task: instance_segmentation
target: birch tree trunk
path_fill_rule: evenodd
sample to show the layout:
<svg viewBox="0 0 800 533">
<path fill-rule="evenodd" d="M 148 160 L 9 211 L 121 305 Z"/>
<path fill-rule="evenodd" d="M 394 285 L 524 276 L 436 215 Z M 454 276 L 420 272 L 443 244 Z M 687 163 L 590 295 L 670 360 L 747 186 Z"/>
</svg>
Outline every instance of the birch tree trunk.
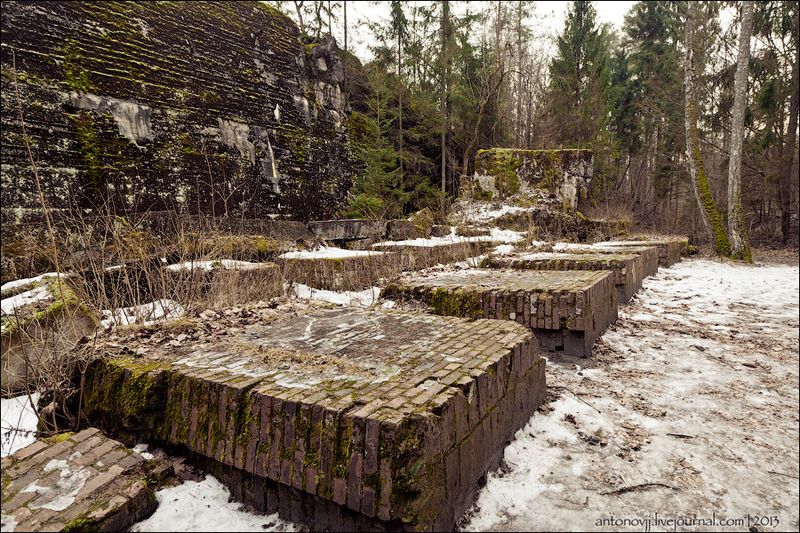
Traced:
<svg viewBox="0 0 800 533">
<path fill-rule="evenodd" d="M 726 256 L 730 254 L 730 245 L 720 212 L 716 206 L 705 171 L 699 144 L 699 135 L 697 127 L 697 104 L 695 88 L 694 37 L 696 22 L 699 17 L 699 2 L 688 2 L 688 10 L 685 25 L 685 56 L 684 60 L 685 74 L 685 117 L 688 166 L 692 185 L 705 231 L 713 243 L 714 249 L 717 254 Z"/>
<path fill-rule="evenodd" d="M 731 138 L 728 177 L 728 226 L 732 256 L 752 263 L 752 257 L 747 235 L 744 217 L 741 194 L 741 169 L 742 151 L 744 136 L 744 118 L 746 107 L 747 88 L 754 3 L 752 0 L 743 2 L 742 10 L 737 67 L 734 84 L 734 100 L 731 124 Z"/>
</svg>

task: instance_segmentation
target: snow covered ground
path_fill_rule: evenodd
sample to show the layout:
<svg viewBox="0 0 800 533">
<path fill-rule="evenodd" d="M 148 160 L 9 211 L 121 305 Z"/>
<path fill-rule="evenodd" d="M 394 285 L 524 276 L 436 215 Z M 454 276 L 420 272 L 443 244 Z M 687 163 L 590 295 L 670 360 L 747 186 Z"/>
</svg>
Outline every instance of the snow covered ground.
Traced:
<svg viewBox="0 0 800 533">
<path fill-rule="evenodd" d="M 417 247 L 431 247 L 447 245 L 458 243 L 484 242 L 512 243 L 524 240 L 526 233 L 512 230 L 503 230 L 495 227 L 490 229 L 490 234 L 470 237 L 460 236 L 455 233 L 455 228 L 451 228 L 451 232 L 448 236 L 440 237 L 418 238 L 414 239 L 394 241 L 386 241 L 373 244 L 373 247 L 383 248 L 402 247 L 408 246 Z"/>
<path fill-rule="evenodd" d="M 380 287 L 374 287 L 360 291 L 333 291 L 314 288 L 300 283 L 292 284 L 292 289 L 297 297 L 303 299 L 322 301 L 339 305 L 347 305 L 357 307 L 368 307 L 374 304 L 379 298 L 381 290 Z"/>
<path fill-rule="evenodd" d="M 224 532 L 255 531 L 282 531 L 287 532 L 301 530 L 298 526 L 279 518 L 277 514 L 269 515 L 259 515 L 240 510 L 240 504 L 229 502 L 230 494 L 226 487 L 211 475 L 200 481 L 186 481 L 180 485 L 159 490 L 156 494 L 159 505 L 155 513 L 145 520 L 134 525 L 130 530 L 136 532 L 160 532 L 203 531 Z"/>
<path fill-rule="evenodd" d="M 645 530 L 647 518 L 650 530 L 674 530 L 669 523 L 657 525 L 654 520 L 698 519 L 677 530 L 798 530 L 798 268 L 793 266 L 746 266 L 702 260 L 686 260 L 646 280 L 642 292 L 628 305 L 621 307 L 620 318 L 604 335 L 591 359 L 551 358 L 546 371 L 551 402 L 531 419 L 505 451 L 504 465 L 491 475 L 462 527 L 467 530 Z M 719 519 L 742 520 L 726 526 Z M 716 519 L 715 525 L 698 521 Z"/>
<path fill-rule="evenodd" d="M 35 432 L 38 419 L 32 408 L 31 403 L 27 395 L 17 396 L 17 397 L 0 399 L 0 412 L 2 416 L 0 423 L 0 456 L 5 457 L 35 441 Z M 35 393 L 31 395 L 32 403 L 37 404 L 39 395 Z"/>
<path fill-rule="evenodd" d="M 179 318 L 185 314 L 184 308 L 178 303 L 172 300 L 166 299 L 160 299 L 155 301 L 125 308 L 119 308 L 115 310 L 102 310 L 101 326 L 105 328 L 114 325 L 127 325 L 136 324 L 151 325 L 163 321 Z"/>
<path fill-rule="evenodd" d="M 322 247 L 315 250 L 296 251 L 285 253 L 278 257 L 285 259 L 336 259 L 360 257 L 375 256 L 383 255 L 384 252 L 359 250 L 352 250 L 333 247 Z"/>
</svg>

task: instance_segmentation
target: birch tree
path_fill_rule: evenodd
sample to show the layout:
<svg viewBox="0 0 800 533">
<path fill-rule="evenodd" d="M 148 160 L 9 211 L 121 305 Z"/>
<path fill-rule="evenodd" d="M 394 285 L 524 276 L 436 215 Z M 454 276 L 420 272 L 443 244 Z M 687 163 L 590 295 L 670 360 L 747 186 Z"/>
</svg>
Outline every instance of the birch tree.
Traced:
<svg viewBox="0 0 800 533">
<path fill-rule="evenodd" d="M 699 10 L 699 2 L 689 2 L 685 25 L 685 54 L 684 59 L 685 75 L 685 114 L 687 157 L 690 177 L 704 229 L 713 243 L 714 249 L 717 254 L 726 256 L 730 254 L 730 243 L 723 222 L 722 216 L 715 203 L 705 169 L 699 144 L 697 97 L 695 85 L 696 68 L 695 61 L 695 30 L 700 15 Z"/>
<path fill-rule="evenodd" d="M 752 258 L 744 218 L 741 194 L 741 181 L 742 149 L 744 137 L 744 122 L 746 107 L 750 52 L 750 43 L 752 30 L 754 1 L 750 0 L 743 2 L 742 9 L 737 65 L 734 84 L 734 100 L 731 123 L 731 141 L 728 174 L 728 227 L 732 256 L 752 263 Z"/>
</svg>

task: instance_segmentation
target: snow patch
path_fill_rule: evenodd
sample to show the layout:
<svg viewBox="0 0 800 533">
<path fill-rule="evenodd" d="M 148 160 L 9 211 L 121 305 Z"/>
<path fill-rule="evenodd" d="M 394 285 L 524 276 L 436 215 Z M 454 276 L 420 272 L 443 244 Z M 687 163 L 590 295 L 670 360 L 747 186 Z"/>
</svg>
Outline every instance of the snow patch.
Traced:
<svg viewBox="0 0 800 533">
<path fill-rule="evenodd" d="M 314 288 L 299 283 L 294 285 L 293 289 L 295 294 L 298 298 L 305 299 L 322 301 L 332 303 L 339 305 L 351 306 L 368 307 L 372 305 L 378 300 L 381 291 L 380 287 L 375 287 L 361 291 L 343 291 L 339 292 Z"/>
<path fill-rule="evenodd" d="M 101 321 L 101 326 L 105 328 L 115 325 L 122 325 L 141 324 L 146 326 L 182 317 L 185 313 L 184 308 L 178 303 L 172 300 L 166 299 L 160 299 L 153 302 L 114 310 L 102 310 L 101 313 L 104 318 Z"/>
<path fill-rule="evenodd" d="M 257 269 L 261 267 L 264 263 L 253 263 L 253 262 L 224 259 L 223 260 L 205 261 L 190 261 L 169 265 L 166 268 L 171 271 L 194 270 L 199 270 L 208 271 L 216 268 L 240 270 L 248 270 Z"/>
<path fill-rule="evenodd" d="M 151 460 L 154 458 L 153 454 L 148 452 L 148 445 L 144 443 L 140 443 L 133 446 L 133 451 L 137 453 L 146 460 Z"/>
<path fill-rule="evenodd" d="M 359 250 L 352 250 L 333 247 L 323 247 L 316 250 L 301 251 L 287 252 L 278 257 L 284 259 L 339 259 L 382 255 L 383 252 Z"/>
<path fill-rule="evenodd" d="M 31 284 L 43 281 L 43 280 L 48 278 L 57 277 L 59 273 L 53 272 L 48 272 L 50 273 L 45 273 L 38 276 L 10 281 L 5 283 L 0 286 L 0 292 L 3 292 L 14 289 Z"/>
<path fill-rule="evenodd" d="M 230 494 L 227 488 L 214 477 L 208 476 L 202 481 L 187 481 L 177 486 L 158 490 L 155 495 L 160 504 L 152 516 L 132 526 L 131 532 L 183 532 L 267 531 L 287 532 L 300 530 L 299 526 L 281 519 L 277 514 L 267 515 L 259 515 L 242 510 L 241 505 L 230 501 Z"/>
<path fill-rule="evenodd" d="M 52 296 L 48 287 L 44 286 L 36 287 L 30 290 L 23 292 L 11 297 L 0 300 L 0 307 L 2 311 L 2 314 L 11 315 L 14 313 L 14 309 L 23 307 L 30 304 L 50 299 Z"/>
<path fill-rule="evenodd" d="M 5 457 L 36 441 L 35 434 L 38 418 L 31 406 L 31 402 L 36 405 L 39 399 L 39 393 L 33 393 L 29 399 L 28 395 L 0 399 L 0 410 L 2 417 L 0 443 L 0 456 Z"/>
<path fill-rule="evenodd" d="M 35 480 L 20 492 L 33 492 L 40 496 L 27 505 L 32 509 L 41 508 L 56 511 L 63 511 L 74 503 L 76 495 L 84 486 L 91 473 L 88 469 L 83 467 L 73 470 L 69 465 L 67 460 L 51 460 L 44 466 L 44 472 L 47 473 L 56 470 L 60 470 L 59 479 L 54 486 L 41 487 L 37 484 L 40 480 Z"/>
</svg>

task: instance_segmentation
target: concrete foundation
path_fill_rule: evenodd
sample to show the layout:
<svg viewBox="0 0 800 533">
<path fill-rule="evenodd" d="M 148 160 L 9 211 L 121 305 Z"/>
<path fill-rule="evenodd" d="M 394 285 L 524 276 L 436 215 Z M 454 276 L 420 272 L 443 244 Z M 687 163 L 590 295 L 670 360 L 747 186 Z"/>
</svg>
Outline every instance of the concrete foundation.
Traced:
<svg viewBox="0 0 800 533">
<path fill-rule="evenodd" d="M 548 251 L 568 253 L 593 254 L 617 254 L 621 253 L 630 254 L 636 254 L 641 256 L 644 270 L 644 277 L 648 277 L 657 273 L 659 266 L 659 252 L 656 246 L 645 245 L 641 243 L 637 245 L 622 245 L 610 247 L 604 246 L 604 243 L 588 244 L 565 243 L 561 242 L 546 246 L 542 249 Z"/>
<path fill-rule="evenodd" d="M 614 272 L 614 280 L 618 290 L 620 302 L 628 302 L 641 287 L 644 276 L 644 261 L 640 255 L 623 253 L 615 254 L 577 254 L 550 252 L 538 252 L 536 253 L 520 253 L 500 255 L 491 255 L 479 265 L 488 268 L 507 268 L 529 270 L 556 270 L 560 271 L 575 270 L 609 270 Z"/>
<path fill-rule="evenodd" d="M 378 243 L 373 245 L 372 249 L 377 250 L 398 252 L 401 256 L 402 270 L 415 270 L 427 268 L 439 264 L 446 264 L 461 261 L 473 257 L 479 256 L 491 247 L 492 243 L 487 239 L 486 241 L 438 242 L 422 239 L 403 241 Z"/>
<path fill-rule="evenodd" d="M 384 288 L 382 296 L 387 298 L 416 300 L 429 304 L 437 314 L 511 320 L 530 327 L 539 339 L 541 348 L 550 351 L 560 351 L 582 357 L 588 356 L 596 339 L 617 316 L 618 296 L 612 271 L 548 271 L 482 270 L 473 269 L 433 276 L 406 277 Z"/>
<path fill-rule="evenodd" d="M 365 289 L 374 286 L 380 278 L 397 275 L 402 271 L 402 261 L 399 253 L 385 252 L 371 252 L 360 250 L 342 250 L 341 254 L 334 257 L 320 257 L 311 252 L 291 252 L 280 256 L 277 260 L 281 266 L 286 281 L 300 283 L 319 289 L 344 291 Z"/>
<path fill-rule="evenodd" d="M 106 344 L 110 357 L 93 363 L 86 375 L 85 411 L 90 420 L 132 439 L 148 439 L 174 447 L 211 463 L 238 481 L 236 491 L 246 493 L 263 508 L 319 530 L 367 529 L 450 530 L 474 500 L 481 478 L 499 463 L 504 447 L 545 398 L 544 360 L 538 356 L 536 338 L 525 328 L 513 322 L 478 320 L 389 312 L 336 309 L 295 316 L 275 312 L 273 322 L 262 319 L 210 339 L 198 336 L 203 327 L 184 333 L 195 341 L 175 346 L 150 345 L 144 357 L 124 356 L 142 337 L 113 338 Z"/>
<path fill-rule="evenodd" d="M 680 261 L 681 256 L 686 254 L 688 250 L 688 239 L 685 237 L 671 237 L 667 236 L 661 237 L 651 236 L 643 236 L 640 240 L 610 241 L 596 244 L 611 248 L 642 245 L 653 246 L 657 247 L 659 252 L 659 265 L 663 267 L 668 267 Z"/>
</svg>

